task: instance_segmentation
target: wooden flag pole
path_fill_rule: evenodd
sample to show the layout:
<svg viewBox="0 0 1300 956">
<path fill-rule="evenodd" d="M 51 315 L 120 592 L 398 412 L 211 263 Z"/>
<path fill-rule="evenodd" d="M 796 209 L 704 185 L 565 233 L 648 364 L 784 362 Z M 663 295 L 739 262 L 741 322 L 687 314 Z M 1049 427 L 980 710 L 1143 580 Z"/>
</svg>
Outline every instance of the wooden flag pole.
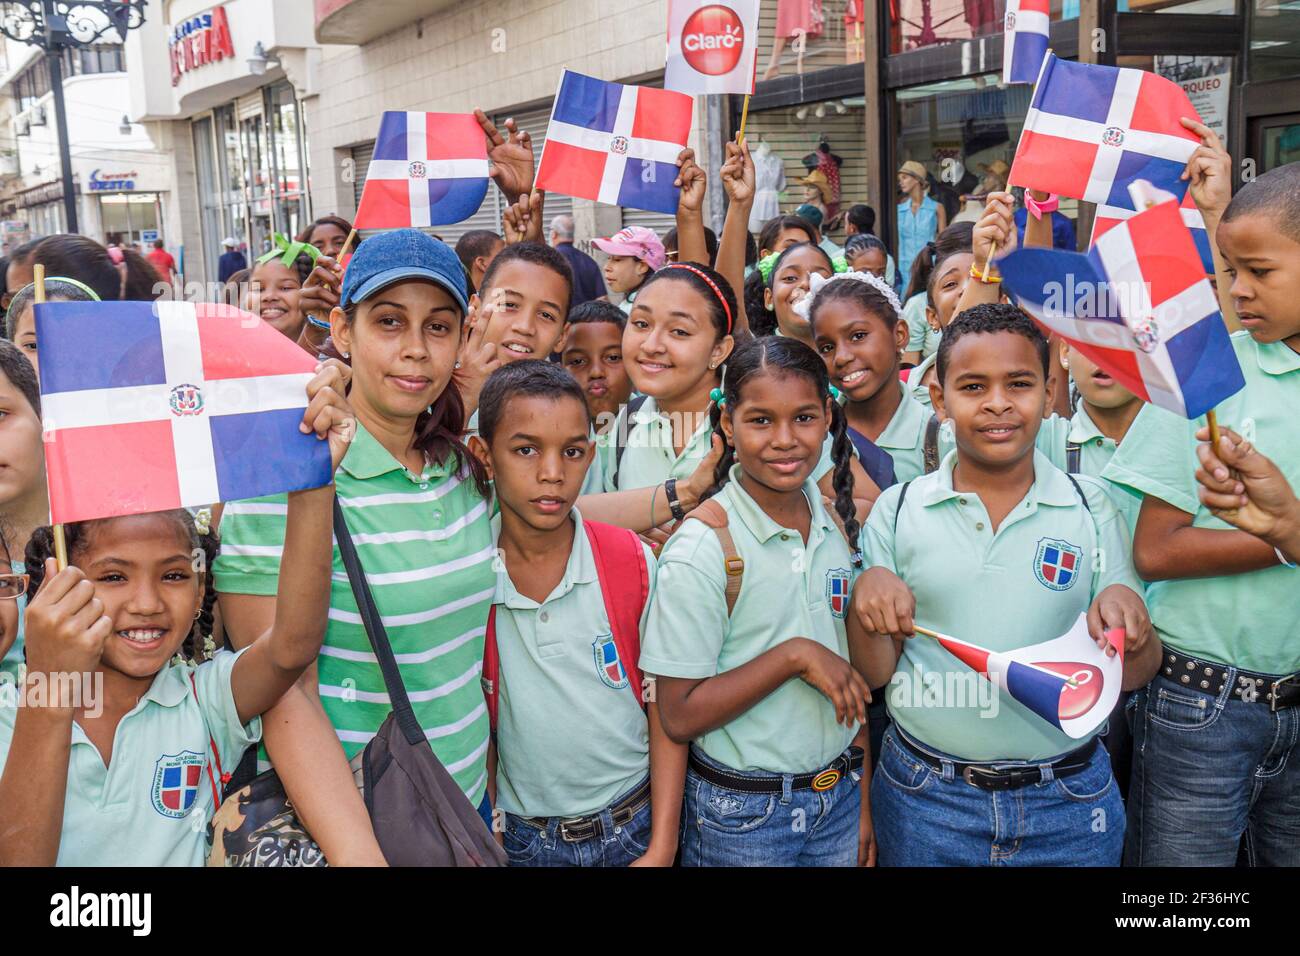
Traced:
<svg viewBox="0 0 1300 956">
<path fill-rule="evenodd" d="M 1219 445 L 1220 435 L 1220 430 L 1215 409 L 1210 409 L 1206 414 L 1206 416 L 1212 450 L 1217 454 Z"/>
<path fill-rule="evenodd" d="M 55 523 L 52 528 L 57 568 L 60 571 L 67 567 L 67 551 L 64 527 L 61 523 Z M 34 284 L 34 304 L 46 303 L 45 268 L 44 264 L 36 263 L 33 268 Z"/>
<path fill-rule="evenodd" d="M 340 252 L 340 258 L 349 252 L 357 236 L 357 227 L 353 226 L 346 239 Z"/>
<path fill-rule="evenodd" d="M 998 244 L 994 241 L 991 245 L 989 254 L 984 265 L 981 275 L 981 282 L 988 283 L 988 271 L 991 265 L 992 260 L 996 253 Z"/>
<path fill-rule="evenodd" d="M 739 129 L 737 135 L 737 144 L 743 144 L 744 140 L 747 117 L 750 100 L 750 94 L 745 94 L 742 109 L 742 114 Z"/>
</svg>

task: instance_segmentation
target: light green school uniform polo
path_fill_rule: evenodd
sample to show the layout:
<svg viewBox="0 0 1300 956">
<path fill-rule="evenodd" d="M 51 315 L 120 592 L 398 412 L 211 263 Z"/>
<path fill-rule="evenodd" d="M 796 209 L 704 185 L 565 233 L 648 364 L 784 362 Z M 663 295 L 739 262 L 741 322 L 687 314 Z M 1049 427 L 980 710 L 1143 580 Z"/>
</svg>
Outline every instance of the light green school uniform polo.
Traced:
<svg viewBox="0 0 1300 956">
<path fill-rule="evenodd" d="M 1132 568 L 1128 537 L 1122 519 L 1097 479 L 1076 477 L 1088 498 L 1089 512 L 1069 478 L 1038 452 L 1034 455 L 1035 479 L 1027 494 L 994 531 L 979 495 L 953 489 L 956 452 L 947 455 L 936 472 L 913 481 L 899 513 L 900 485 L 889 488 L 879 497 L 863 531 L 862 545 L 868 565 L 885 567 L 899 576 L 915 594 L 917 624 L 994 651 L 1007 651 L 1051 640 L 1067 632 L 1100 591 L 1119 582 L 1142 594 Z M 907 641 L 887 693 L 890 715 L 906 733 L 931 747 L 969 761 L 1038 760 L 1066 753 L 1081 744 L 1004 694 L 997 694 L 996 712 L 986 696 L 981 707 L 979 677 L 931 639 L 919 635 Z M 1073 555 L 1074 574 L 1067 581 L 1054 568 L 1068 566 Z"/>
<path fill-rule="evenodd" d="M 1268 674 L 1289 674 L 1300 669 L 1300 572 L 1280 564 L 1250 573 L 1151 582 L 1146 595 L 1154 625 L 1166 646 L 1188 655 Z M 1295 415 L 1300 403 L 1300 355 L 1281 342 L 1258 344 L 1243 330 L 1230 337 L 1245 379 L 1245 388 L 1218 405 L 1216 414 L 1221 425 L 1251 437 L 1258 450 L 1277 464 L 1293 488 L 1300 488 L 1300 436 Z M 1138 493 L 1154 496 L 1193 516 L 1193 527 L 1227 530 L 1230 526 L 1211 515 L 1199 501 L 1195 431 L 1206 423 L 1204 417 L 1192 422 L 1149 404 L 1141 410 L 1103 476 Z"/>
<path fill-rule="evenodd" d="M 580 491 L 581 495 L 599 494 L 604 492 L 608 473 L 612 466 L 613 445 L 612 440 L 612 428 L 604 434 L 598 434 L 593 426 L 589 430 L 589 439 L 594 442 L 593 454 Z"/>
<path fill-rule="evenodd" d="M 538 817 L 580 817 L 601 810 L 645 779 L 649 768 L 648 727 L 639 689 L 630 687 L 626 669 L 610 664 L 613 637 L 591 548 L 577 508 L 572 511 L 576 534 L 562 580 L 541 604 L 519 593 L 504 566 L 497 572 L 495 629 L 499 660 L 497 806 L 509 813 Z M 655 562 L 650 549 L 642 544 L 650 579 L 650 598 L 654 596 Z M 640 622 L 644 633 L 650 604 L 648 600 Z"/>
<path fill-rule="evenodd" d="M 485 794 L 489 722 L 479 680 L 487 615 L 495 588 L 494 551 L 488 505 L 466 470 L 456 471 L 454 461 L 427 465 L 420 476 L 412 474 L 358 423 L 357 434 L 336 475 L 336 492 L 401 672 L 414 712 L 441 761 L 476 806 Z M 328 625 L 318 664 L 320 700 L 349 759 L 365 747 L 392 708 L 336 545 L 334 552 Z M 287 512 L 285 495 L 228 504 L 221 525 L 222 548 L 213 569 L 219 593 L 276 594 Z"/>
<path fill-rule="evenodd" d="M 927 356 L 909 372 L 908 381 L 908 387 L 912 395 L 919 403 L 933 411 L 932 401 L 929 386 L 922 383 L 926 373 L 937 363 L 937 350 Z"/>
<path fill-rule="evenodd" d="M 902 483 L 924 475 L 924 443 L 926 430 L 933 413 L 929 407 L 920 403 L 909 388 L 900 380 L 897 387 L 902 391 L 902 399 L 898 408 L 888 424 L 874 443 L 892 456 L 897 480 Z M 955 441 L 948 437 L 944 429 L 940 429 L 937 439 L 939 458 L 955 447 Z"/>
<path fill-rule="evenodd" d="M 740 486 L 738 464 L 715 499 L 729 514 L 729 530 L 745 567 L 740 595 L 730 619 L 726 611 L 724 556 L 715 532 L 699 521 L 686 521 L 661 551 L 656 595 L 643 639 L 641 668 L 650 675 L 705 679 L 735 668 L 794 637 L 806 637 L 848 659 L 844 617 L 855 572 L 847 542 L 824 507 L 816 483 L 808 480 L 802 489 L 813 514 L 806 548 L 798 531 L 778 526 Z M 836 723 L 834 706 L 815 687 L 794 677 L 744 713 L 695 741 L 708 756 L 736 770 L 802 774 L 823 768 L 849 745 L 857 729 Z"/>
<path fill-rule="evenodd" d="M 18 627 L 17 634 L 13 643 L 0 661 L 0 674 L 6 675 L 16 681 L 21 673 L 25 658 L 23 649 L 24 641 L 24 627 L 26 603 L 26 598 L 25 594 L 15 599 L 17 603 L 18 621 Z M 22 574 L 26 572 L 25 563 L 17 558 L 10 560 L 11 572 L 15 574 Z"/>
<path fill-rule="evenodd" d="M 109 766 L 77 722 L 72 725 L 67 785 L 56 866 L 204 866 L 209 848 L 205 829 L 217 807 L 212 776 L 220 789 L 220 773 L 214 763 L 210 740 L 215 742 L 222 770 L 233 771 L 247 747 L 261 739 L 261 717 L 241 725 L 231 686 L 231 676 L 238 654 L 221 651 L 203 665 L 170 665 L 162 668 L 140 700 L 117 724 Z M 9 705 L 17 688 L 9 687 L 10 698 L 0 709 L 0 773 L 10 750 L 18 708 Z"/>
<path fill-rule="evenodd" d="M 918 351 L 925 358 L 934 354 L 937 350 L 940 334 L 930 327 L 926 313 L 928 302 L 927 292 L 917 292 L 904 304 L 903 319 L 908 326 L 909 336 L 905 351 Z"/>
<path fill-rule="evenodd" d="M 1073 416 L 1069 420 L 1054 414 L 1043 422 L 1036 445 L 1058 469 L 1068 471 L 1068 445 L 1073 444 L 1079 445 L 1079 473 L 1100 479 L 1104 469 L 1114 455 L 1118 446 L 1115 440 L 1103 435 L 1081 402 Z M 1135 528 L 1143 496 L 1126 487 L 1103 479 L 1103 486 L 1123 517 L 1131 535 Z"/>
</svg>

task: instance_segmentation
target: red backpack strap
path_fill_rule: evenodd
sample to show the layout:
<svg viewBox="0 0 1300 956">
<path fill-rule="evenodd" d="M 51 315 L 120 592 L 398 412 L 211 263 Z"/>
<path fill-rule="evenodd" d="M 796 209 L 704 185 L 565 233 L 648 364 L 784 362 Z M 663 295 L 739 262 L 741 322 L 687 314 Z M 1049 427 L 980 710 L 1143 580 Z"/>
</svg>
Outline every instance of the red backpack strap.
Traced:
<svg viewBox="0 0 1300 956">
<path fill-rule="evenodd" d="M 217 774 L 223 785 L 229 782 L 230 777 L 223 772 L 218 751 L 215 740 L 209 731 L 209 745 L 212 757 L 217 769 Z M 220 808 L 222 803 L 221 794 L 212 770 L 212 763 L 205 762 L 205 767 L 212 787 L 214 798 L 214 809 Z M 197 691 L 197 687 L 193 671 L 190 671 L 189 678 L 196 705 L 200 705 L 200 716 L 203 716 Z"/>
<path fill-rule="evenodd" d="M 491 731 L 495 733 L 497 726 L 499 691 L 499 660 L 495 629 L 496 604 L 490 607 L 486 628 L 483 665 L 480 683 L 485 696 Z"/>
<path fill-rule="evenodd" d="M 637 535 L 626 529 L 584 519 L 583 524 L 596 564 L 598 577 L 615 645 L 634 693 L 644 708 L 642 674 L 638 665 L 640 654 L 640 621 L 649 596 L 649 573 L 642 543 Z"/>
</svg>

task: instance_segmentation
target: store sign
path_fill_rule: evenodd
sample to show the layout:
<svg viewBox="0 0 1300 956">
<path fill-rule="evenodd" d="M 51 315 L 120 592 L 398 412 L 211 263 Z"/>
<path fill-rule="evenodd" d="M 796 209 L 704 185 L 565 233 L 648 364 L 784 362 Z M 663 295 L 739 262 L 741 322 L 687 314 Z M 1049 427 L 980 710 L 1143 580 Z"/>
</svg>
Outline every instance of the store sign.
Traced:
<svg viewBox="0 0 1300 956">
<path fill-rule="evenodd" d="M 101 174 L 101 170 L 95 169 L 89 175 L 89 191 L 94 192 L 112 192 L 131 191 L 135 190 L 135 178 L 139 175 L 137 171 L 125 172 L 111 172 Z"/>
<path fill-rule="evenodd" d="M 1228 136 L 1227 123 L 1231 89 L 1232 57 L 1163 55 L 1154 57 L 1155 72 L 1177 83 L 1186 93 L 1206 126 L 1215 132 L 1225 143 Z"/>
<path fill-rule="evenodd" d="M 197 15 L 172 28 L 169 39 L 169 54 L 172 72 L 172 85 L 177 86 L 183 74 L 205 65 L 234 57 L 235 53 L 227 16 L 224 6 L 218 6 L 207 12 Z"/>
</svg>

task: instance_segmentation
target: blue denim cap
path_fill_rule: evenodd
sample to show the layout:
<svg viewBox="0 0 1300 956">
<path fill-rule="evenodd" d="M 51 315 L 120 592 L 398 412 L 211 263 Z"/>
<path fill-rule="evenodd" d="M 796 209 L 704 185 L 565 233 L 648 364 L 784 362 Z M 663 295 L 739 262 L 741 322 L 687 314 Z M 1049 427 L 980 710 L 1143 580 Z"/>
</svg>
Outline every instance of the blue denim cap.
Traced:
<svg viewBox="0 0 1300 956">
<path fill-rule="evenodd" d="M 340 306 L 345 307 L 363 301 L 378 291 L 396 282 L 411 279 L 423 279 L 433 282 L 448 292 L 464 313 L 467 309 L 467 293 L 464 269 L 455 252 L 444 243 L 416 229 L 407 228 L 383 232 L 360 243 L 348 264 L 341 291 Z"/>
</svg>

